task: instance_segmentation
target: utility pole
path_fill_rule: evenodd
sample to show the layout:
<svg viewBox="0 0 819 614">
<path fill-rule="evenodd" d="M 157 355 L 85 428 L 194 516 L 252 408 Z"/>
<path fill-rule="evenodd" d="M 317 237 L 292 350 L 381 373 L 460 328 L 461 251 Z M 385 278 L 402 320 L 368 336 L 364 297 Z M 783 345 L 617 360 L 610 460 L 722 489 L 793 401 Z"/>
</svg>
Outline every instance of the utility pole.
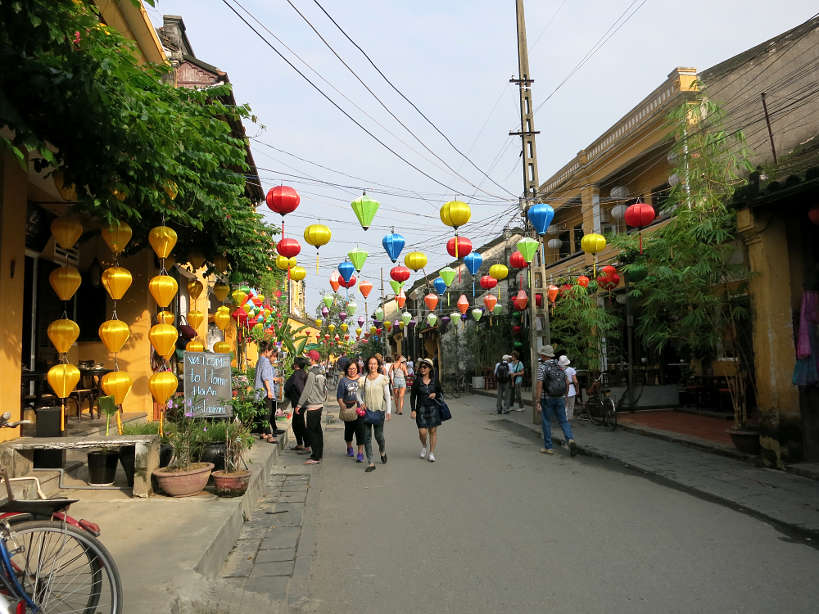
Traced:
<svg viewBox="0 0 819 614">
<path fill-rule="evenodd" d="M 534 81 L 530 76 L 523 0 L 516 0 L 518 58 L 519 68 L 517 79 L 510 79 L 510 83 L 518 84 L 520 97 L 520 112 L 521 126 L 519 132 L 510 132 L 510 135 L 520 135 L 522 144 L 523 195 L 520 199 L 521 213 L 525 227 L 536 238 L 526 215 L 529 207 L 537 201 L 539 186 L 535 137 L 539 133 L 534 128 L 534 124 L 531 85 Z M 545 289 L 545 268 L 544 253 L 541 245 L 530 266 L 529 302 L 530 316 L 529 338 L 530 342 L 530 373 L 533 401 L 532 417 L 533 423 L 538 423 L 538 417 L 534 407 L 534 395 L 537 371 L 538 345 L 550 343 L 550 333 L 548 305 Z M 536 298 L 537 293 L 541 294 L 543 307 L 538 308 Z"/>
<path fill-rule="evenodd" d="M 381 305 L 382 311 L 385 311 L 386 302 L 384 292 L 384 271 L 383 266 L 380 270 L 380 283 Z M 387 319 L 385 317 L 382 323 L 382 342 L 384 349 L 383 355 L 386 357 L 389 353 L 389 347 L 387 339 L 387 331 L 384 323 Z"/>
</svg>

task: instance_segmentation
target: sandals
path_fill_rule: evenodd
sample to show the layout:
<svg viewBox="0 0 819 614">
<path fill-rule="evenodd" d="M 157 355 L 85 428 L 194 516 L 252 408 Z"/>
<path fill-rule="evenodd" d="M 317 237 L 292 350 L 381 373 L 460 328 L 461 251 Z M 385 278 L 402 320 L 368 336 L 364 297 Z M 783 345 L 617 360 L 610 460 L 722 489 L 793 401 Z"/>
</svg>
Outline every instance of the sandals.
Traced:
<svg viewBox="0 0 819 614">
<path fill-rule="evenodd" d="M 303 464 L 307 465 L 311 465 L 320 464 L 321 461 L 319 460 L 309 459 Z"/>
<path fill-rule="evenodd" d="M 387 454 L 385 453 L 380 456 L 382 464 L 386 464 L 387 462 Z"/>
<path fill-rule="evenodd" d="M 365 470 L 365 472 L 370 472 L 375 471 L 376 468 L 375 465 L 369 465 Z"/>
</svg>

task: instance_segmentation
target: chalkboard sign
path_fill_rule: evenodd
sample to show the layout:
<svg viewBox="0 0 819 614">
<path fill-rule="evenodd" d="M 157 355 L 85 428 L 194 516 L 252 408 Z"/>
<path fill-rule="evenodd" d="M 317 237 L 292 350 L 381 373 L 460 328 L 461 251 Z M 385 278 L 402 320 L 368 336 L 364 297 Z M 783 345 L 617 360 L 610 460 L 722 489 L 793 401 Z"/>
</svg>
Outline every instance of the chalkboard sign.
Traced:
<svg viewBox="0 0 819 614">
<path fill-rule="evenodd" d="M 184 354 L 184 384 L 185 414 L 190 417 L 228 417 L 232 416 L 231 358 L 231 354 L 222 354 L 203 352 L 186 352 Z"/>
</svg>

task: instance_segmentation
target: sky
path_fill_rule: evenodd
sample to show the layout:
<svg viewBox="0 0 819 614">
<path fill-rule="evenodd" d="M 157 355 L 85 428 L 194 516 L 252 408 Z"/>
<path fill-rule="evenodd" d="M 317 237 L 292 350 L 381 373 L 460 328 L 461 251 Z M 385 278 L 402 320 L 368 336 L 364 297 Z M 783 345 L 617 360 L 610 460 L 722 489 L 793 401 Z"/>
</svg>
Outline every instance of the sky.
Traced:
<svg viewBox="0 0 819 614">
<path fill-rule="evenodd" d="M 182 15 L 195 56 L 228 72 L 237 102 L 248 104 L 258 121 L 245 124 L 264 190 L 283 183 L 299 191 L 301 206 L 285 218 L 285 235 L 301 242 L 299 262 L 307 271 L 307 311 L 312 314 L 323 293 L 330 291 L 329 274 L 356 247 L 370 252 L 360 276 L 375 285 L 370 302 L 379 294 L 382 273 L 386 295 L 391 264 L 380 241 L 393 228 L 407 239 L 403 255 L 415 249 L 428 255 L 430 272 L 450 261 L 445 241 L 455 233 L 438 218 L 441 205 L 453 199 L 466 201 L 472 208 L 472 220 L 458 231 L 478 246 L 494 238 L 517 217 L 518 197 L 523 189 L 519 137 L 510 137 L 507 132 L 520 129 L 518 89 L 508 80 L 517 74 L 516 16 L 514 0 L 341 0 L 226 0 L 324 93 L 383 143 L 379 144 L 304 80 L 220 0 L 157 0 L 156 7 L 145 6 L 155 26 L 162 25 L 162 14 Z M 665 80 L 676 66 L 707 68 L 808 20 L 816 11 L 815 0 L 788 0 L 775 5 L 759 0 L 577 0 L 527 0 L 525 6 L 534 105 L 540 182 L 546 180 Z M 349 203 L 364 191 L 382 204 L 370 229 L 362 230 Z M 316 275 L 315 249 L 303 240 L 304 228 L 313 223 L 324 223 L 332 230 L 332 241 L 320 249 L 321 267 Z M 466 156 L 462 156 L 414 109 L 383 78 L 322 11 L 319 3 L 390 81 Z M 352 75 L 295 10 L 299 10 L 364 83 Z M 280 224 L 282 218 L 263 205 L 259 209 L 271 223 Z"/>
</svg>

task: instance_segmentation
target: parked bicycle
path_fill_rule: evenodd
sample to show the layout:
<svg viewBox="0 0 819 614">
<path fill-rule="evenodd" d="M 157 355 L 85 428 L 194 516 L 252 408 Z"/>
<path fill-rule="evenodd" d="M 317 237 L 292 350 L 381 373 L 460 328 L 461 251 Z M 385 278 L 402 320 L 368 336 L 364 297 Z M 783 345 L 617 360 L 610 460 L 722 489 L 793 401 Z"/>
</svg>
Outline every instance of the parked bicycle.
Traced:
<svg viewBox="0 0 819 614">
<path fill-rule="evenodd" d="M 97 538 L 100 533 L 99 525 L 84 519 L 77 520 L 67 514 L 68 507 L 78 500 L 61 498 L 51 499 L 43 498 L 37 478 L 32 478 L 37 484 L 38 499 L 25 500 L 15 499 L 7 472 L 0 469 L 0 478 L 5 482 L 8 498 L 0 507 L 0 614 L 42 613 L 47 614 L 64 614 L 81 612 L 85 614 L 120 614 L 122 610 L 122 586 L 118 570 L 112 556 Z M 13 428 L 28 421 L 9 422 L 10 414 L 4 413 L 0 418 L 0 428 Z"/>
<path fill-rule="evenodd" d="M 617 426 L 617 413 L 614 401 L 610 397 L 610 390 L 607 386 L 607 376 L 606 372 L 601 372 L 588 388 L 586 401 L 582 407 L 582 411 L 577 415 L 577 418 L 588 420 L 597 425 L 601 425 L 613 431 Z"/>
<path fill-rule="evenodd" d="M 443 388 L 446 395 L 451 398 L 458 398 L 463 394 L 468 394 L 470 391 L 466 382 L 466 375 L 462 373 L 456 373 L 444 376 Z"/>
</svg>

